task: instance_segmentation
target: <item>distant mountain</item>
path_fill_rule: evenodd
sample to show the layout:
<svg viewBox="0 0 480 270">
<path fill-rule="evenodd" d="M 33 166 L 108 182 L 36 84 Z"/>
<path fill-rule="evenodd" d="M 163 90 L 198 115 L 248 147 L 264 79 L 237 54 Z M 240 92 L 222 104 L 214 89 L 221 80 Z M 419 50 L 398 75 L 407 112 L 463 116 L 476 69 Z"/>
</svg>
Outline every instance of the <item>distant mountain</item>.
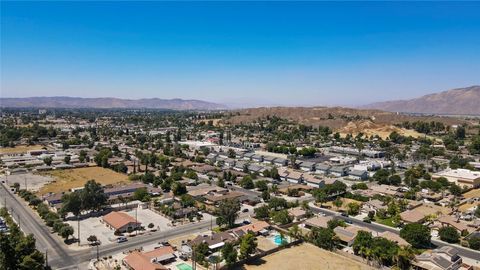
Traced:
<svg viewBox="0 0 480 270">
<path fill-rule="evenodd" d="M 168 109 L 177 110 L 209 110 L 226 109 L 225 105 L 198 100 L 168 99 L 162 99 L 156 98 L 131 100 L 133 99 L 105 98 L 90 98 L 68 97 L 29 97 L 27 98 L 0 98 L 0 107 L 27 108 L 25 107 L 42 108 L 132 108 Z"/>
<path fill-rule="evenodd" d="M 470 87 L 454 89 L 438 93 L 426 95 L 421 97 L 408 100 L 404 100 L 380 102 L 362 106 L 362 108 L 377 109 L 386 111 L 397 112 L 422 113 L 442 114 L 459 115 L 480 115 L 480 86 L 472 86 Z"/>
</svg>

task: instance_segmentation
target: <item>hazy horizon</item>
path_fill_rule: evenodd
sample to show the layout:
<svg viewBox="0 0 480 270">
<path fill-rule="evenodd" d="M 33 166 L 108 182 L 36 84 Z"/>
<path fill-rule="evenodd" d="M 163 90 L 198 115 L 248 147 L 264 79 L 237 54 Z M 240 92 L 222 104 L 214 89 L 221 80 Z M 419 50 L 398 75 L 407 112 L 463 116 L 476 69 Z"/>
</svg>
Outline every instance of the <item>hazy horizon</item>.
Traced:
<svg viewBox="0 0 480 270">
<path fill-rule="evenodd" d="M 1 1 L 1 97 L 65 96 L 76 97 L 112 97 L 126 99 L 154 98 L 169 99 L 175 98 L 203 100 L 235 107 L 277 106 L 356 106 L 379 101 L 413 98 L 446 90 L 479 84 L 480 56 L 478 52 L 480 41 L 480 2 L 242 2 L 13 2 Z"/>
</svg>

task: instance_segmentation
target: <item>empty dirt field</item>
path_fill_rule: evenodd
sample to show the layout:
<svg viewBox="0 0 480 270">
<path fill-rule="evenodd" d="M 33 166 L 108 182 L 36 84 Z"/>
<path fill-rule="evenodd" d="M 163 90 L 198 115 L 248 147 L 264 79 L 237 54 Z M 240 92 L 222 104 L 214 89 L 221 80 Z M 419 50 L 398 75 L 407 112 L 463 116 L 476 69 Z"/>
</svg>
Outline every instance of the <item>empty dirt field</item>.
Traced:
<svg viewBox="0 0 480 270">
<path fill-rule="evenodd" d="M 100 167 L 88 167 L 84 168 L 80 168 L 64 170 L 53 171 L 41 173 L 43 175 L 52 177 L 55 180 L 40 189 L 38 193 L 41 195 L 51 192 L 56 193 L 67 191 L 72 188 L 82 187 L 88 180 L 94 180 L 104 185 L 112 184 L 129 183 L 128 176 L 111 170 Z"/>
<path fill-rule="evenodd" d="M 24 145 L 19 145 L 21 146 L 11 147 L 4 147 L 0 148 L 0 154 L 18 154 L 27 153 L 32 150 L 39 150 L 43 149 L 43 146 L 39 145 L 32 145 L 28 146 Z"/>
<path fill-rule="evenodd" d="M 310 244 L 303 244 L 301 245 L 285 249 L 259 259 L 253 264 L 247 264 L 235 269 L 258 270 L 272 270 L 283 269 L 281 270 L 316 269 L 330 270 L 339 269 L 368 270 L 373 269 L 367 265 L 319 248 Z"/>
<path fill-rule="evenodd" d="M 476 188 L 478 189 L 473 189 L 463 194 L 463 197 L 468 198 L 480 197 L 480 188 Z"/>
</svg>

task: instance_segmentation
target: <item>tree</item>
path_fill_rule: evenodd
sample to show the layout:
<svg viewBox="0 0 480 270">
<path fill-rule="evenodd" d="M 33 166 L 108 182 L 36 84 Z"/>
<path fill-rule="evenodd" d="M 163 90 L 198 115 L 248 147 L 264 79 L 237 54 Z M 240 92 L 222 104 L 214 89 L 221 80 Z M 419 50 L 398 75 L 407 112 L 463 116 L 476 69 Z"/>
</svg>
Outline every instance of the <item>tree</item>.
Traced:
<svg viewBox="0 0 480 270">
<path fill-rule="evenodd" d="M 18 192 L 20 189 L 20 184 L 17 182 L 16 181 L 13 185 L 13 187 L 15 190 L 15 192 Z"/>
<path fill-rule="evenodd" d="M 266 220 L 268 219 L 270 215 L 270 211 L 268 206 L 267 205 L 263 205 L 263 206 L 258 207 L 254 209 L 255 217 L 258 219 L 262 220 Z"/>
<path fill-rule="evenodd" d="M 410 269 L 411 263 L 411 261 L 415 258 L 415 254 L 413 249 L 409 246 L 400 246 L 398 249 L 397 254 L 395 259 L 396 261 L 397 267 L 402 270 L 405 270 Z"/>
<path fill-rule="evenodd" d="M 50 166 L 52 162 L 52 157 L 48 156 L 44 158 L 43 161 L 47 166 Z"/>
<path fill-rule="evenodd" d="M 251 255 L 250 254 L 254 253 L 257 247 L 257 244 L 255 236 L 252 232 L 248 232 L 247 234 L 243 235 L 240 239 L 240 258 L 243 259 L 247 258 Z"/>
<path fill-rule="evenodd" d="M 430 229 L 426 226 L 421 224 L 413 223 L 412 224 L 408 224 L 403 227 L 400 231 L 400 236 L 408 242 L 415 248 L 428 248 L 430 245 L 430 238 L 431 240 Z"/>
<path fill-rule="evenodd" d="M 351 202 L 347 204 L 347 207 L 348 211 L 347 211 L 349 215 L 358 215 L 358 214 L 360 210 L 360 205 L 358 203 L 354 202 Z"/>
<path fill-rule="evenodd" d="M 273 197 L 273 199 L 272 197 L 268 203 L 269 208 L 272 209 L 276 210 L 283 209 L 287 207 L 287 201 L 285 199 L 281 198 Z"/>
<path fill-rule="evenodd" d="M 235 199 L 227 199 L 222 201 L 219 205 L 217 209 L 217 216 L 218 216 L 216 221 L 219 226 L 225 225 L 229 228 L 233 228 L 235 224 L 235 221 L 238 216 L 238 213 L 241 207 L 240 208 L 240 203 Z"/>
<path fill-rule="evenodd" d="M 85 185 L 83 190 L 80 191 L 80 197 L 82 201 L 82 209 L 89 210 L 97 211 L 103 208 L 107 204 L 108 196 L 104 192 L 104 190 L 102 186 L 94 180 L 89 180 Z"/>
<path fill-rule="evenodd" d="M 288 233 L 291 238 L 297 239 L 301 239 L 303 236 L 299 227 L 297 224 L 296 224 L 289 228 L 289 230 Z"/>
<path fill-rule="evenodd" d="M 61 237 L 62 237 L 66 240 L 68 240 L 69 236 L 73 235 L 74 231 L 73 227 L 69 225 L 67 225 L 62 227 L 59 233 Z"/>
<path fill-rule="evenodd" d="M 333 230 L 325 228 L 319 227 L 321 228 L 317 228 L 313 227 L 311 231 L 309 237 L 315 245 L 319 247 L 324 249 L 331 250 L 335 249 L 336 246 L 338 241 Z"/>
<path fill-rule="evenodd" d="M 264 201 L 265 202 L 269 201 L 271 196 L 270 197 L 270 192 L 268 190 L 264 190 L 262 193 L 262 198 Z"/>
<path fill-rule="evenodd" d="M 96 236 L 94 235 L 90 235 L 87 239 L 87 241 L 91 243 L 92 244 L 97 243 L 98 240 Z"/>
<path fill-rule="evenodd" d="M 322 204 L 327 202 L 327 198 L 328 198 L 326 193 L 322 190 L 319 190 L 314 193 L 314 194 L 316 202 L 320 203 L 321 208 L 322 206 Z"/>
<path fill-rule="evenodd" d="M 264 180 L 260 180 L 255 183 L 255 187 L 260 191 L 263 191 L 268 190 L 268 186 L 266 181 Z"/>
<path fill-rule="evenodd" d="M 223 259 L 225 260 L 228 269 L 229 268 L 237 261 L 237 255 L 238 257 L 237 251 L 232 243 L 228 242 L 226 242 L 221 251 Z"/>
<path fill-rule="evenodd" d="M 255 187 L 254 184 L 252 177 L 249 175 L 247 175 L 243 177 L 239 184 L 240 184 L 240 186 L 246 189 L 253 189 Z"/>
<path fill-rule="evenodd" d="M 450 243 L 457 243 L 459 242 L 460 236 L 456 229 L 454 227 L 446 226 L 448 227 L 443 227 L 439 229 L 439 235 L 441 240 Z"/>
<path fill-rule="evenodd" d="M 344 220 L 336 218 L 333 218 L 327 222 L 327 227 L 332 230 L 339 226 L 342 227 L 346 227 L 346 224 Z"/>
<path fill-rule="evenodd" d="M 66 164 L 70 164 L 71 158 L 71 157 L 67 155 L 66 157 L 65 155 L 64 161 Z"/>
<path fill-rule="evenodd" d="M 272 213 L 272 219 L 275 223 L 284 225 L 292 222 L 292 218 L 289 215 L 287 211 L 288 210 L 282 210 Z"/>
<path fill-rule="evenodd" d="M 334 205 L 337 209 L 337 210 L 343 205 L 343 201 L 342 201 L 341 197 L 337 197 L 333 203 Z"/>
<path fill-rule="evenodd" d="M 62 198 L 62 207 L 60 211 L 64 213 L 72 213 L 73 215 L 78 217 L 80 215 L 82 208 L 82 200 L 80 194 L 80 192 L 71 192 L 73 193 L 68 193 L 63 195 Z"/>
<path fill-rule="evenodd" d="M 356 236 L 355 238 L 352 246 L 354 253 L 363 257 L 370 257 L 370 250 L 373 240 L 372 234 L 369 232 L 363 231 L 359 231 Z"/>
<path fill-rule="evenodd" d="M 476 236 L 478 237 L 472 237 L 468 239 L 469 247 L 472 249 L 476 250 L 480 250 L 480 237 Z"/>
<path fill-rule="evenodd" d="M 143 201 L 141 202 L 146 202 L 150 200 L 150 196 L 146 187 L 141 187 L 143 188 L 139 188 L 134 191 L 133 198 L 136 200 Z"/>
<path fill-rule="evenodd" d="M 449 189 L 450 193 L 455 196 L 460 196 L 462 193 L 462 188 L 459 186 L 453 183 L 452 183 Z"/>
<path fill-rule="evenodd" d="M 177 182 L 175 182 L 172 186 L 172 191 L 175 196 L 179 196 L 187 193 L 187 190 L 185 185 L 181 183 Z"/>
<path fill-rule="evenodd" d="M 194 253 L 194 257 L 195 261 L 202 263 L 204 262 L 209 250 L 208 244 L 205 242 L 203 242 L 198 244 L 193 247 Z"/>
</svg>

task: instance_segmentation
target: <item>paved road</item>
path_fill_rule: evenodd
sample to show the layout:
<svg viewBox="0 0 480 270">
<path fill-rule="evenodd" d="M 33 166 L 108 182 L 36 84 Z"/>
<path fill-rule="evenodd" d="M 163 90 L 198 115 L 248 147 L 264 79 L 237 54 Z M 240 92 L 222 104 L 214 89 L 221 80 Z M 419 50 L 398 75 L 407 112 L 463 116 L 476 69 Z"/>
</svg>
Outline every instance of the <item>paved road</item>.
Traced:
<svg viewBox="0 0 480 270">
<path fill-rule="evenodd" d="M 31 208 L 27 206 L 23 201 L 13 194 L 2 184 L 0 184 L 2 190 L 3 200 L 6 200 L 7 207 L 10 211 L 14 219 L 20 224 L 20 228 L 27 234 L 33 233 L 35 237 L 37 249 L 44 254 L 48 249 L 48 258 L 61 258 L 68 263 L 73 263 L 74 260 L 66 250 L 66 245 L 60 241 L 62 240 L 56 236 L 51 234 L 50 230 L 44 223 L 39 216 L 34 213 Z"/>
<path fill-rule="evenodd" d="M 204 231 L 210 228 L 210 220 L 197 223 L 189 224 L 167 231 L 151 233 L 131 238 L 126 242 L 122 243 L 112 243 L 99 247 L 99 256 L 101 257 L 116 254 L 122 251 L 136 249 L 145 246 L 145 245 L 168 240 L 180 236 Z M 91 249 L 76 251 L 70 251 L 70 255 L 74 257 L 73 262 L 67 262 L 62 259 L 64 258 L 57 258 L 50 261 L 50 264 L 62 269 L 77 269 L 77 265 L 82 264 L 96 257 L 95 246 Z M 212 223 L 215 227 L 215 218 Z"/>
<path fill-rule="evenodd" d="M 367 223 L 357 219 L 350 217 L 346 217 L 342 216 L 337 212 L 317 207 L 310 203 L 310 207 L 314 213 L 322 213 L 328 216 L 334 216 L 342 219 L 356 225 L 365 227 L 370 229 L 374 231 L 381 232 L 389 231 L 394 233 L 398 235 L 400 230 L 399 229 L 375 223 Z M 480 258 L 480 252 L 454 244 L 450 244 L 439 240 L 432 239 L 432 243 L 439 247 L 444 246 L 450 246 L 456 248 L 461 256 L 477 260 Z"/>
<path fill-rule="evenodd" d="M 33 210 L 25 204 L 23 200 L 10 192 L 2 183 L 1 185 L 2 204 L 6 201 L 8 209 L 11 211 L 15 220 L 19 221 L 22 230 L 26 233 L 31 233 L 35 235 L 37 249 L 44 253 L 48 250 L 49 265 L 56 269 L 81 269 L 90 260 L 97 257 L 93 249 L 79 250 L 71 250 L 58 236 L 51 234 L 50 230 Z M 215 217 L 211 220 L 206 220 L 196 223 L 184 225 L 167 231 L 151 233 L 131 238 L 127 242 L 121 243 L 110 243 L 99 247 L 99 256 L 105 256 L 112 255 L 125 250 L 129 250 L 141 247 L 150 244 L 171 239 L 182 235 L 186 235 L 207 230 L 211 225 L 215 226 L 216 222 Z"/>
</svg>

